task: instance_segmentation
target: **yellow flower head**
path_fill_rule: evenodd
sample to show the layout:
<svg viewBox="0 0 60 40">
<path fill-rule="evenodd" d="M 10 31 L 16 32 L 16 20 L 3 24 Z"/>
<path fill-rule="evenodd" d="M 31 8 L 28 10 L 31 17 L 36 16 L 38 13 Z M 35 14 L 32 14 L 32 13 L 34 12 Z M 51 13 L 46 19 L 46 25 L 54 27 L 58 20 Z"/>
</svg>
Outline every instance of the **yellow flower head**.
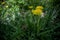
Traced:
<svg viewBox="0 0 60 40">
<path fill-rule="evenodd" d="M 33 6 L 29 6 L 29 8 L 33 8 Z"/>
<path fill-rule="evenodd" d="M 5 4 L 5 2 L 0 3 L 3 4 Z"/>
<path fill-rule="evenodd" d="M 32 13 L 35 15 L 40 15 L 44 12 L 40 9 L 34 9 L 36 10 L 32 10 Z"/>
<path fill-rule="evenodd" d="M 43 6 L 37 6 L 36 9 L 43 9 Z"/>
<path fill-rule="evenodd" d="M 8 8 L 8 4 L 7 6 L 4 7 Z"/>
</svg>

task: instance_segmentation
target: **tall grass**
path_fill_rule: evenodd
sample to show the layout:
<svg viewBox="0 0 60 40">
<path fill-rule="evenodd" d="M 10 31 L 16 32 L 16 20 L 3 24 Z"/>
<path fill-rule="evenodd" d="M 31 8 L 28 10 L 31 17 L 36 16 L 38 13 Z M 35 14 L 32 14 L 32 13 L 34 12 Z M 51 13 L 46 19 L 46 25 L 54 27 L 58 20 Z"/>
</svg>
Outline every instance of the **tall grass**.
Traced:
<svg viewBox="0 0 60 40">
<path fill-rule="evenodd" d="M 29 0 L 31 1 L 27 0 L 8 0 L 6 1 L 5 2 L 5 3 L 0 5 L 0 9 L 1 7 L 0 12 L 1 12 L 0 15 L 1 15 L 0 18 L 0 26 L 1 24 L 0 30 L 1 34 L 0 32 L 0 38 L 3 40 L 53 40 L 52 34 L 54 34 L 54 30 L 59 27 L 60 27 L 58 24 L 60 23 L 55 23 L 55 19 L 58 14 L 58 12 L 60 11 L 56 10 L 56 8 L 52 6 L 53 4 L 53 2 L 51 1 L 46 0 L 48 1 L 45 0 Z M 27 7 L 32 5 L 34 8 L 33 8 L 34 10 L 36 6 L 43 6 L 44 8 L 44 17 L 38 16 L 32 14 L 31 9 L 30 9 Z M 2 3 L 2 2 L 1 1 L 1 3 Z M 8 7 L 7 8 L 7 6 L 8 6 Z"/>
</svg>

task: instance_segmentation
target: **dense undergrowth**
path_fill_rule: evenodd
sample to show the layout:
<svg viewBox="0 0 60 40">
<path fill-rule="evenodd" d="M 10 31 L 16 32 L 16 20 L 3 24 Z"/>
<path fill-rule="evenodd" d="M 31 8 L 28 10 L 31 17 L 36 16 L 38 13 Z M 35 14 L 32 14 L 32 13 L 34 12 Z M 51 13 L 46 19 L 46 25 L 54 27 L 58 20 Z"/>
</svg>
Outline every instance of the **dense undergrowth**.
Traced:
<svg viewBox="0 0 60 40">
<path fill-rule="evenodd" d="M 55 31 L 60 29 L 58 29 L 60 26 L 60 21 L 58 20 L 59 18 L 58 17 L 60 9 L 59 11 L 59 5 L 54 2 L 56 1 L 52 0 L 4 0 L 6 1 L 2 0 L 4 1 L 1 0 L 0 3 L 0 39 L 3 40 L 59 40 L 59 38 L 56 38 L 58 34 L 59 36 L 60 32 L 58 31 L 59 32 Z M 40 9 L 36 11 L 32 12 L 32 10 L 36 10 L 36 8 L 37 6 L 41 6 L 39 8 L 42 6 L 43 7 L 43 11 L 41 10 Z M 34 15 L 36 14 L 39 13 L 44 13 L 42 15 L 44 16 L 38 15 Z"/>
</svg>

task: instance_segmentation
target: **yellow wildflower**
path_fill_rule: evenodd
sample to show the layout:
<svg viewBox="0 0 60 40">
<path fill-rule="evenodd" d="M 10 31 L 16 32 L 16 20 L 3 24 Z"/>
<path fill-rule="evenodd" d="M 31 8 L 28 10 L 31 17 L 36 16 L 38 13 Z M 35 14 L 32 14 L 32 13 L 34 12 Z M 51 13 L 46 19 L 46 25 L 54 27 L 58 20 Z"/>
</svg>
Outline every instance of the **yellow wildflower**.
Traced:
<svg viewBox="0 0 60 40">
<path fill-rule="evenodd" d="M 36 10 L 32 10 L 32 13 L 35 15 L 42 15 L 43 11 L 40 9 L 34 9 Z"/>
<path fill-rule="evenodd" d="M 4 7 L 8 8 L 8 4 L 7 6 Z"/>
<path fill-rule="evenodd" d="M 43 6 L 37 6 L 36 9 L 43 9 Z"/>
<path fill-rule="evenodd" d="M 29 8 L 33 8 L 33 6 L 29 6 Z"/>
<path fill-rule="evenodd" d="M 0 3 L 3 4 L 5 4 L 5 2 Z"/>
</svg>

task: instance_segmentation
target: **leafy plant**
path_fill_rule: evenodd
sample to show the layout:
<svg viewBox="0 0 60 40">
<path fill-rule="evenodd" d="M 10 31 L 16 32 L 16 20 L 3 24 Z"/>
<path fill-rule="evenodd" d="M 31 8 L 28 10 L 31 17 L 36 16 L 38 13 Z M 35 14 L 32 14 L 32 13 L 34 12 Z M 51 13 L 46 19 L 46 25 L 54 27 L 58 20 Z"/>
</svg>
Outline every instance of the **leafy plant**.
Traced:
<svg viewBox="0 0 60 40">
<path fill-rule="evenodd" d="M 31 1 L 27 0 L 7 0 L 3 2 L 1 2 L 0 9 L 0 13 L 1 11 L 0 16 L 0 26 L 1 24 L 0 30 L 1 34 L 0 32 L 0 39 L 5 40 L 53 40 L 52 34 L 53 35 L 54 34 L 54 30 L 59 27 L 60 27 L 59 25 L 59 21 L 57 24 L 55 21 L 55 20 L 59 12 L 60 11 L 55 9 L 57 8 L 53 7 L 52 3 L 54 2 L 51 0 L 47 1 L 49 0 L 45 1 L 47 0 L 29 0 Z M 33 9 L 37 8 L 35 7 L 37 6 L 43 6 L 44 9 L 43 10 L 44 15 L 43 16 L 45 17 L 41 17 L 40 15 L 34 15 L 32 12 Z M 33 8 L 31 9 L 30 10 L 29 6 L 33 6 Z"/>
</svg>

